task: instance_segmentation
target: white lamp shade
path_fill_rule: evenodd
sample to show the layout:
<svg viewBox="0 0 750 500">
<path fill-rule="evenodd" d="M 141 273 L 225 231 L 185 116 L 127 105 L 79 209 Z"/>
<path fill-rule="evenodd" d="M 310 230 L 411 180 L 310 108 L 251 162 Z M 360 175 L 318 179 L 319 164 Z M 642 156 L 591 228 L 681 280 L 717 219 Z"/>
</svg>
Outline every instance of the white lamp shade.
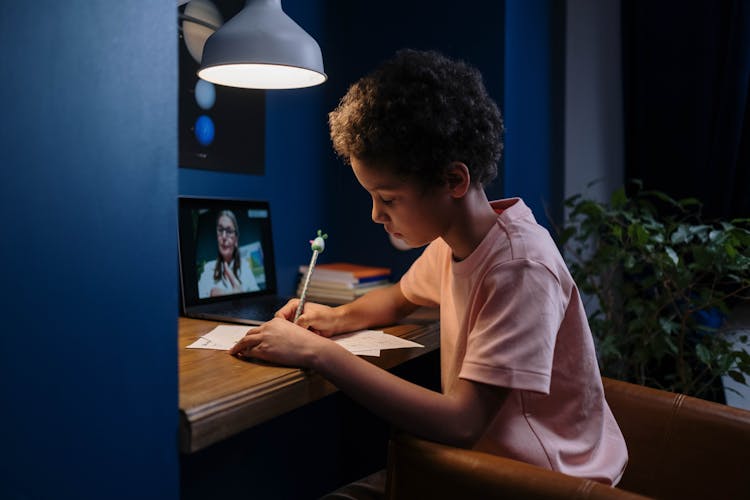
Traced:
<svg viewBox="0 0 750 500">
<path fill-rule="evenodd" d="M 200 78 L 216 84 L 235 87 L 265 89 L 283 89 L 307 87 L 323 83 L 326 79 L 320 47 L 315 40 L 282 11 L 280 0 L 249 0 L 243 10 L 227 22 L 206 41 L 198 74 Z"/>
</svg>

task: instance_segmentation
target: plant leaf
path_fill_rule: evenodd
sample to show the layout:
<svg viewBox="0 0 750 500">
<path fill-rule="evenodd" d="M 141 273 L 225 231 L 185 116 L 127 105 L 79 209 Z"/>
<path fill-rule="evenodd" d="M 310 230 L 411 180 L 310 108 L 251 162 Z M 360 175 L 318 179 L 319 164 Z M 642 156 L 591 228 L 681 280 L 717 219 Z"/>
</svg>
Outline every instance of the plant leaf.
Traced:
<svg viewBox="0 0 750 500">
<path fill-rule="evenodd" d="M 621 208 L 625 206 L 628 200 L 624 190 L 624 188 L 619 188 L 613 192 L 612 196 L 610 201 L 613 208 Z"/>
<path fill-rule="evenodd" d="M 696 354 L 699 360 L 706 365 L 711 366 L 712 357 L 710 352 L 704 344 L 700 343 L 695 346 Z"/>
<path fill-rule="evenodd" d="M 678 265 L 679 261 L 679 257 L 672 247 L 667 246 L 665 249 L 666 252 L 669 257 L 674 264 L 674 265 Z"/>
<path fill-rule="evenodd" d="M 733 370 L 732 370 L 727 373 L 734 381 L 744 385 L 747 385 L 745 378 L 745 376 L 740 372 Z"/>
<path fill-rule="evenodd" d="M 671 236 L 670 240 L 671 240 L 672 244 L 678 244 L 683 243 L 689 240 L 691 234 L 687 226 L 681 224 Z"/>
</svg>

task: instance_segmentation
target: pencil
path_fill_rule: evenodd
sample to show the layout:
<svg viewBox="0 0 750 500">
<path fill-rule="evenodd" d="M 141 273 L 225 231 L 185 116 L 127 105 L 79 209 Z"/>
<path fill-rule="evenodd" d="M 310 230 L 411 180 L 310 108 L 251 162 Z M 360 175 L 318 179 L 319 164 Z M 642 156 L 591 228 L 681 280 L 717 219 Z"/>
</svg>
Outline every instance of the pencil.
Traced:
<svg viewBox="0 0 750 500">
<path fill-rule="evenodd" d="M 325 239 L 327 239 L 328 234 L 322 234 L 320 228 L 317 232 L 317 236 L 314 240 L 310 240 L 312 252 L 313 251 L 311 259 L 300 296 L 300 300 L 294 316 L 294 323 L 296 323 L 303 312 L 305 301 L 310 280 L 314 270 L 318 255 L 324 251 L 325 247 Z"/>
<path fill-rule="evenodd" d="M 300 295 L 300 299 L 295 315 L 294 320 L 295 324 L 303 312 L 304 305 L 306 298 L 309 283 L 319 252 L 314 249 L 308 270 L 305 279 L 302 291 Z"/>
</svg>

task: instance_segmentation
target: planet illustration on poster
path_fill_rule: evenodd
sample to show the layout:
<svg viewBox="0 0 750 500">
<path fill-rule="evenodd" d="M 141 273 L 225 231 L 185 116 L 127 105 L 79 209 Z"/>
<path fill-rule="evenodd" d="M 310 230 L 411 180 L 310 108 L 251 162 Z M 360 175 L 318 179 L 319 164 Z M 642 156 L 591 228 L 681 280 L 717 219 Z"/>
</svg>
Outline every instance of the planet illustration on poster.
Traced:
<svg viewBox="0 0 750 500">
<path fill-rule="evenodd" d="M 219 85 L 200 79 L 197 74 L 207 40 L 230 19 L 241 11 L 247 0 L 177 0 L 179 68 L 179 167 L 262 175 L 265 171 L 265 92 L 257 89 L 240 89 Z M 279 0 L 261 0 L 275 2 Z"/>
<path fill-rule="evenodd" d="M 210 145 L 213 142 L 215 134 L 215 128 L 213 120 L 209 116 L 201 115 L 196 121 L 194 128 L 195 137 L 201 145 L 206 146 Z"/>
<path fill-rule="evenodd" d="M 196 102 L 201 109 L 208 110 L 214 106 L 216 99 L 216 92 L 214 84 L 198 78 L 195 88 L 195 96 Z"/>
<path fill-rule="evenodd" d="M 185 7 L 183 14 L 182 31 L 186 47 L 192 58 L 199 64 L 202 58 L 203 49 L 206 41 L 223 23 L 223 18 L 217 6 L 211 0 L 191 0 Z M 190 20 L 191 18 L 199 22 Z"/>
</svg>

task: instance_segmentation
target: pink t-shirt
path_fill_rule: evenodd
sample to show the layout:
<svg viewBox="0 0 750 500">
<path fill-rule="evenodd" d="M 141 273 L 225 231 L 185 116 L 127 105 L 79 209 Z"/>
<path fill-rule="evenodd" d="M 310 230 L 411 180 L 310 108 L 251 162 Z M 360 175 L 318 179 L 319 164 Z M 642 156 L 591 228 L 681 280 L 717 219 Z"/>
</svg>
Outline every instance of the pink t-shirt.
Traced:
<svg viewBox="0 0 750 500">
<path fill-rule="evenodd" d="M 406 298 L 416 304 L 440 307 L 441 331 L 441 374 L 443 391 L 447 393 L 458 378 L 509 388 L 511 392 L 475 448 L 576 476 L 616 485 L 627 462 L 627 449 L 621 432 L 605 400 L 592 337 L 577 288 L 554 242 L 545 229 L 537 224 L 529 208 L 519 198 L 491 202 L 498 213 L 497 222 L 470 256 L 458 263 L 453 260 L 450 247 L 441 239 L 433 241 L 402 278 L 400 286 Z"/>
</svg>

